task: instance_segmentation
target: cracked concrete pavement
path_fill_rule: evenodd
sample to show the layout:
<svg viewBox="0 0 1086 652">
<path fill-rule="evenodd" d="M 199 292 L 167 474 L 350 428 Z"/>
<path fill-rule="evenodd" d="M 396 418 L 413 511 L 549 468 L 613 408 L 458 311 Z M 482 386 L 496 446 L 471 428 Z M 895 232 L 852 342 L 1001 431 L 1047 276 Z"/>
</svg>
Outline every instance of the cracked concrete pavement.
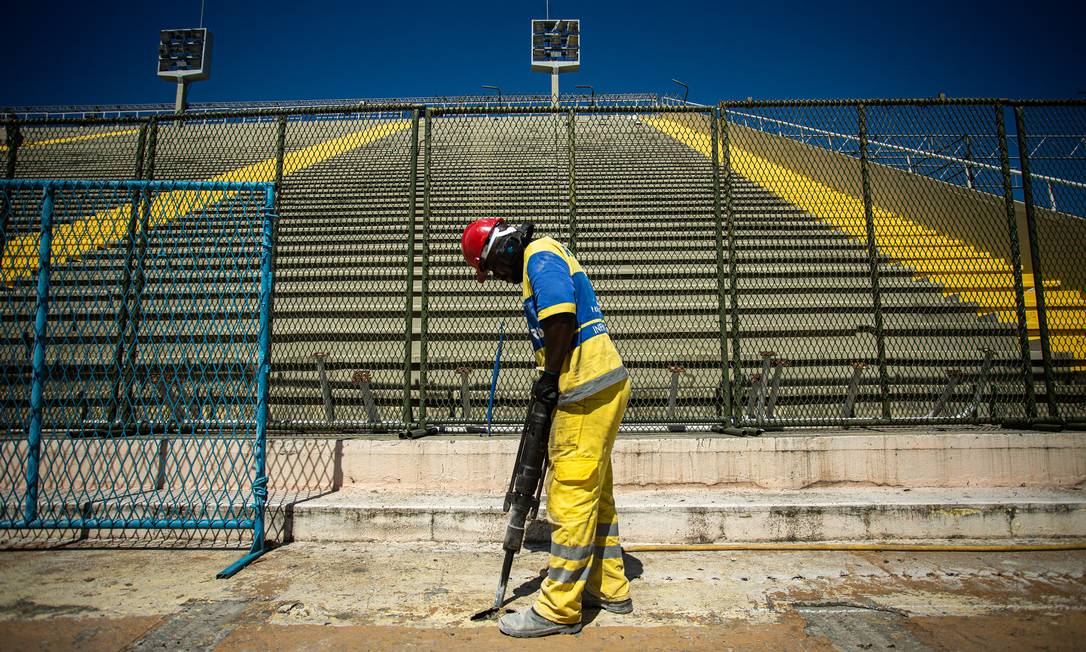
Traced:
<svg viewBox="0 0 1086 652">
<path fill-rule="evenodd" d="M 474 649 L 482 645 L 492 649 L 667 650 L 839 650 L 1084 649 L 1086 636 L 1086 551 L 1003 553 L 802 552 L 660 552 L 626 555 L 636 609 L 630 616 L 586 611 L 587 626 L 579 636 L 519 642 L 501 636 L 493 623 L 470 623 L 469 615 L 490 605 L 500 563 L 498 546 L 293 544 L 274 550 L 230 580 L 216 580 L 213 574 L 239 556 L 237 550 L 89 549 L 21 550 L 0 552 L 0 648 L 15 650 L 213 650 Z M 546 552 L 532 549 L 517 556 L 510 584 L 510 609 L 528 608 L 546 562 Z"/>
</svg>

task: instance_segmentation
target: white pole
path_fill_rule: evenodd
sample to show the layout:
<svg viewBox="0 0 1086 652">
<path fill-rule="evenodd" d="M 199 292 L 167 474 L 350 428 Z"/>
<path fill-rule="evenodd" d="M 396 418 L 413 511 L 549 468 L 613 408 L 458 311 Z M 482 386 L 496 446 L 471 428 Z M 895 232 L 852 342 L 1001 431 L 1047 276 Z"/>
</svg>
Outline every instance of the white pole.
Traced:
<svg viewBox="0 0 1086 652">
<path fill-rule="evenodd" d="M 175 113 L 181 113 L 184 111 L 186 103 L 187 88 L 187 84 L 185 80 L 179 77 L 177 84 L 175 99 Z"/>
<path fill-rule="evenodd" d="M 557 68 L 552 68 L 551 79 L 551 91 L 552 107 L 559 107 L 559 74 Z"/>
</svg>

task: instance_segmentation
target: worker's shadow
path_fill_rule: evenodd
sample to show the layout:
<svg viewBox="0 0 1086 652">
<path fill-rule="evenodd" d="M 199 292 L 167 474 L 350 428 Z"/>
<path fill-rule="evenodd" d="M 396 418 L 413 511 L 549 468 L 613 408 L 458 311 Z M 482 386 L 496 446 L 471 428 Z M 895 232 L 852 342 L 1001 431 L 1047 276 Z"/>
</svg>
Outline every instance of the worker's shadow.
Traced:
<svg viewBox="0 0 1086 652">
<path fill-rule="evenodd" d="M 517 598 L 528 597 L 540 590 L 542 582 L 547 577 L 547 568 L 543 568 L 536 577 L 513 588 L 513 596 L 506 599 L 502 606 L 504 607 Z M 643 564 L 639 559 L 623 551 L 623 561 L 626 578 L 631 582 L 641 577 L 643 573 Z M 586 607 L 582 611 L 582 624 L 586 625 L 590 623 L 598 616 L 601 609 Z M 525 548 L 536 548 L 526 544 Z"/>
</svg>

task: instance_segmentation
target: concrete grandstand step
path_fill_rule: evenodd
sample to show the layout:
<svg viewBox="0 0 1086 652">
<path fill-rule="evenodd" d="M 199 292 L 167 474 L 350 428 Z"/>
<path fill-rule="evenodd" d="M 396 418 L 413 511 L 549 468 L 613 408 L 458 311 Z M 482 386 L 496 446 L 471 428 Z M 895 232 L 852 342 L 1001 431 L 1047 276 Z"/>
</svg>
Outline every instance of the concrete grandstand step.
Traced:
<svg viewBox="0 0 1086 652">
<path fill-rule="evenodd" d="M 938 539 L 973 539 L 1003 541 L 1038 538 L 1086 537 L 1086 497 L 1079 491 L 1060 489 L 895 489 L 866 487 L 791 491 L 659 489 L 616 493 L 621 535 L 625 543 L 685 543 L 875 541 L 915 542 Z M 497 548 L 508 518 L 501 510 L 502 495 L 495 493 L 485 494 L 380 492 L 356 486 L 293 505 L 293 534 L 296 541 L 427 542 L 493 543 Z M 527 535 L 530 541 L 545 542 L 549 535 L 545 507 Z"/>
</svg>

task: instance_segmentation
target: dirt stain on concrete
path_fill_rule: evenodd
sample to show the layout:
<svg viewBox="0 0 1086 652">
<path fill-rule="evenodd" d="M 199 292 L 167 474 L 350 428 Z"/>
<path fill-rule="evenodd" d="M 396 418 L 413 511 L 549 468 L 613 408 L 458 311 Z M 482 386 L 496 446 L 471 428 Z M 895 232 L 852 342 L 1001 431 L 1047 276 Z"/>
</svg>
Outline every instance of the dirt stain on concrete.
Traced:
<svg viewBox="0 0 1086 652">
<path fill-rule="evenodd" d="M 1086 648 L 1086 612 L 1078 611 L 1056 613 L 1014 612 L 965 617 L 959 616 L 932 616 L 910 618 L 905 624 L 916 639 L 936 650 L 1038 650 L 1075 652 Z"/>
<path fill-rule="evenodd" d="M 162 623 L 164 616 L 152 616 L 113 618 L 73 618 L 61 617 L 44 620 L 17 620 L 0 622 L 0 648 L 7 650 L 32 650 L 45 652 L 75 650 L 84 652 L 113 651 L 126 649 Z"/>
</svg>

